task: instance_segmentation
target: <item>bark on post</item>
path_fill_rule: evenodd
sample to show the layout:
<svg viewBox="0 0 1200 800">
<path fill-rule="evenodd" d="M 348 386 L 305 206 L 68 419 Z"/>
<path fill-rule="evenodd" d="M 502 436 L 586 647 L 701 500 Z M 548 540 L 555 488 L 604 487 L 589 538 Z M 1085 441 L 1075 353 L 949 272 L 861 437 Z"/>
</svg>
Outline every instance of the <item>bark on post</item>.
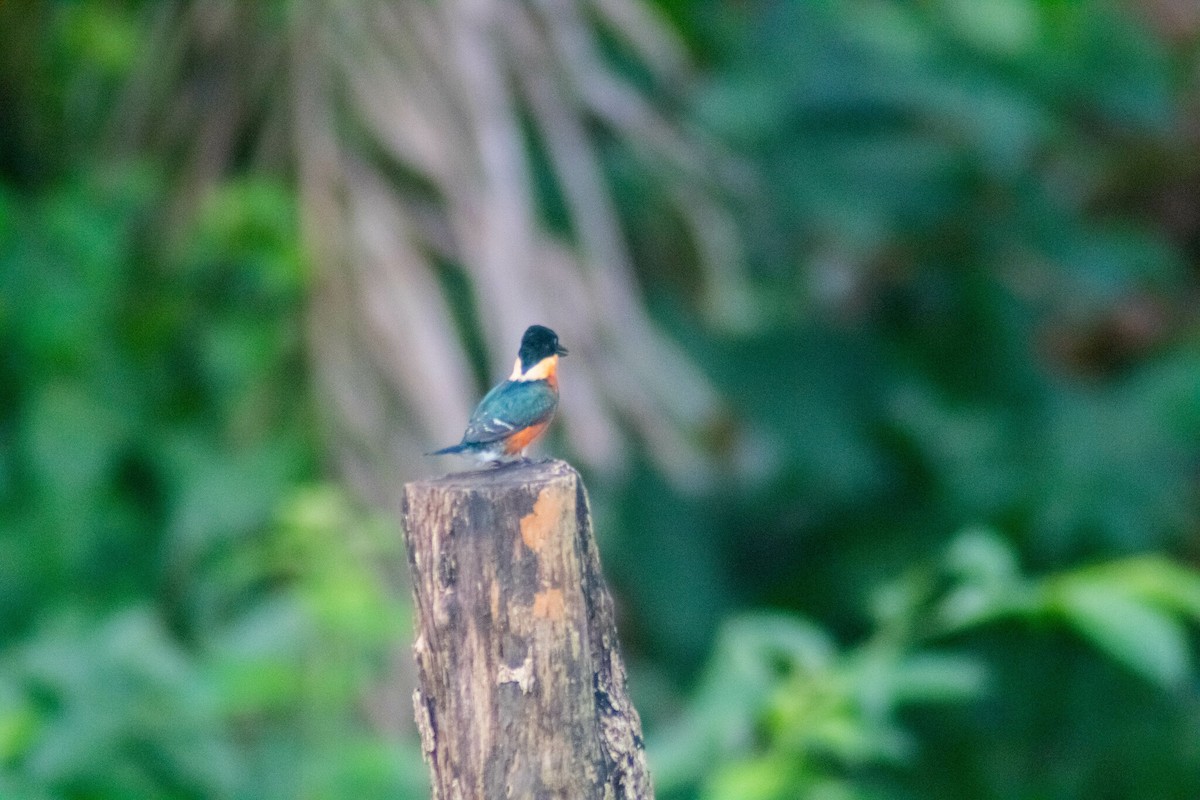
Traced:
<svg viewBox="0 0 1200 800">
<path fill-rule="evenodd" d="M 654 797 L 645 763 L 639 718 L 627 695 L 625 668 L 618 652 L 612 602 L 602 577 L 585 489 L 577 472 L 563 461 L 456 474 L 404 486 L 404 521 L 417 610 L 415 653 L 420 678 L 413 702 L 432 776 L 434 800 L 568 799 L 573 800 L 644 800 Z"/>
</svg>

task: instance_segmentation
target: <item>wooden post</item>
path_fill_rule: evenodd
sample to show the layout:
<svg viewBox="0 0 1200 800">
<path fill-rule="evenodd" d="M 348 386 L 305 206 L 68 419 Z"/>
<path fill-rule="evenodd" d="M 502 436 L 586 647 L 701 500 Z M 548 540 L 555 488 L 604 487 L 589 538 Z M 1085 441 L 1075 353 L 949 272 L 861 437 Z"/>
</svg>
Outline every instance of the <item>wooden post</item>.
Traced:
<svg viewBox="0 0 1200 800">
<path fill-rule="evenodd" d="M 562 460 L 456 474 L 404 486 L 405 534 L 415 594 L 417 637 L 414 646 L 420 684 L 414 695 L 415 714 L 432 775 L 434 800 L 652 800 L 653 794 L 645 763 L 639 718 L 627 695 L 625 669 L 618 651 L 611 599 L 603 580 L 591 525 L 587 496 L 578 473 Z"/>
</svg>

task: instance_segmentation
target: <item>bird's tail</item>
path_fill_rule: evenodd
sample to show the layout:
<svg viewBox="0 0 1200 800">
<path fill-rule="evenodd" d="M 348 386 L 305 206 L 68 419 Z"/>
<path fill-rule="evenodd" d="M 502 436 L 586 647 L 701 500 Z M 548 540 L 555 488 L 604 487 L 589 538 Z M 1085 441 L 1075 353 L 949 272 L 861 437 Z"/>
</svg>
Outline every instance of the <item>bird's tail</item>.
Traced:
<svg viewBox="0 0 1200 800">
<path fill-rule="evenodd" d="M 460 443 L 431 452 L 424 454 L 428 456 L 435 456 L 460 453 L 466 449 L 466 446 Z"/>
</svg>

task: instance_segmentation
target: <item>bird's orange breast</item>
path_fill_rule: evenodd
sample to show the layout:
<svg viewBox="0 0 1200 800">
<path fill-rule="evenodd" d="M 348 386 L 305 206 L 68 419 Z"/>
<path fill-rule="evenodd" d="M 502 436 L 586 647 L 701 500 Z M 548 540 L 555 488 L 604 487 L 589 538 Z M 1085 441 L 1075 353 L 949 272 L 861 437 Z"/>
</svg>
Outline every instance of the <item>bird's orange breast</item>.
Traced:
<svg viewBox="0 0 1200 800">
<path fill-rule="evenodd" d="M 518 431 L 504 440 L 504 450 L 507 455 L 514 455 L 520 453 L 542 434 L 549 425 L 549 419 L 544 422 L 533 425 Z"/>
</svg>

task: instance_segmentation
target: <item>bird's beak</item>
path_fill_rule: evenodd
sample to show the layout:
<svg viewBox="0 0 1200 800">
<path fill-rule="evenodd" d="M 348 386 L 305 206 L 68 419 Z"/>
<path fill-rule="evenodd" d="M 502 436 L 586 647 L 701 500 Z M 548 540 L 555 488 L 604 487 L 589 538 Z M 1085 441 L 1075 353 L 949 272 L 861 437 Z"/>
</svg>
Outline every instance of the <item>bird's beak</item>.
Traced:
<svg viewBox="0 0 1200 800">
<path fill-rule="evenodd" d="M 560 344 L 556 348 L 556 353 L 561 356 L 565 356 L 568 355 L 568 350 Z"/>
</svg>

